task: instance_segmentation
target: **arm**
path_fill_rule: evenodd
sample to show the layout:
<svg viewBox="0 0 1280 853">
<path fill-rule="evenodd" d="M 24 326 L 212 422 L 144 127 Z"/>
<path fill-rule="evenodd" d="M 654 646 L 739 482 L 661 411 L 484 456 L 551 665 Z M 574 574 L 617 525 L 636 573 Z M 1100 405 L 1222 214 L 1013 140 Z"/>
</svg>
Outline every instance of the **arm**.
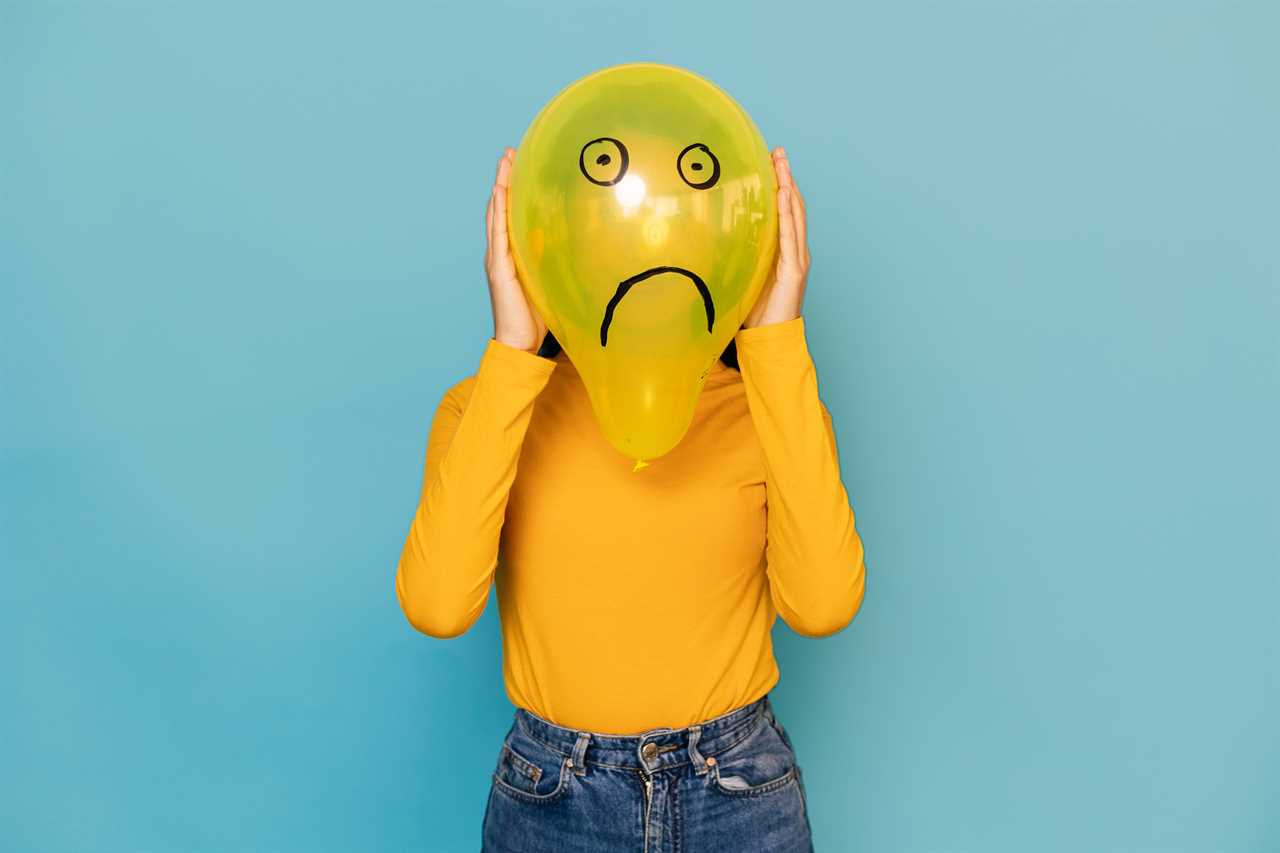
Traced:
<svg viewBox="0 0 1280 853">
<path fill-rule="evenodd" d="M 788 625 L 803 636 L 822 637 L 838 632 L 851 622 L 863 601 L 865 579 L 863 547 L 840 471 L 837 447 L 830 414 L 819 398 L 816 373 L 805 339 L 803 315 L 790 320 L 738 330 L 735 340 L 749 407 L 764 456 L 767 497 L 767 570 L 774 604 Z"/>
<path fill-rule="evenodd" d="M 462 635 L 481 615 L 488 599 L 510 487 L 515 477 L 518 459 L 536 399 L 556 366 L 554 361 L 489 338 L 476 375 L 457 384 L 444 395 L 434 415 L 428 442 L 421 494 L 397 568 L 396 594 L 406 618 L 418 630 L 433 637 L 446 638 Z"/>
</svg>

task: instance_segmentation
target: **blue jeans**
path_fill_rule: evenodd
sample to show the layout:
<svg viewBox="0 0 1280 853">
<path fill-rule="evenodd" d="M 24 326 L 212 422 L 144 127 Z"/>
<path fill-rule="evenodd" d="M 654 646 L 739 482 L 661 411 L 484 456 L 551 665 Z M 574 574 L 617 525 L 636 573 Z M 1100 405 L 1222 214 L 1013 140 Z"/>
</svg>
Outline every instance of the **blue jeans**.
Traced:
<svg viewBox="0 0 1280 853">
<path fill-rule="evenodd" d="M 789 736 L 775 718 L 767 696 L 715 718 L 682 729 L 656 728 L 637 735 L 602 734 L 561 727 L 518 707 L 494 769 L 482 830 L 482 853 L 702 853 L 707 850 L 740 853 L 813 853 L 802 775 Z"/>
</svg>

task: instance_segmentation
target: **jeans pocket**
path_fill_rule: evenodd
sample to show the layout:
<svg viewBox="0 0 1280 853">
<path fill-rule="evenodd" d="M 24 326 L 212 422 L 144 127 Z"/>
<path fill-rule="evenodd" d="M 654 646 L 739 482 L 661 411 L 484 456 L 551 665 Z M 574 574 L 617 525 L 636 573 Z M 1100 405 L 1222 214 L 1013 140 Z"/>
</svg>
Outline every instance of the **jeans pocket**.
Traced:
<svg viewBox="0 0 1280 853">
<path fill-rule="evenodd" d="M 767 718 L 762 717 L 751 733 L 728 749 L 712 756 L 714 760 L 709 774 L 713 787 L 721 793 L 737 796 L 761 795 L 781 790 L 797 782 L 799 771 L 795 754 L 787 738 Z"/>
<path fill-rule="evenodd" d="M 547 803 L 559 798 L 567 789 L 572 772 L 569 766 L 569 758 L 524 735 L 513 727 L 504 740 L 492 778 L 494 789 L 527 803 Z"/>
</svg>

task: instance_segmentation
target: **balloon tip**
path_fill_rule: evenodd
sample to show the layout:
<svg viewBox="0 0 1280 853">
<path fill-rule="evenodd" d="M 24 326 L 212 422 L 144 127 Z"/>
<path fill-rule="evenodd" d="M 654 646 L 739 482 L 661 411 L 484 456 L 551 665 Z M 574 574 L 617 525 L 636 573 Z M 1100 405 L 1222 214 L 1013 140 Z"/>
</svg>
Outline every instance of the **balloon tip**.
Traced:
<svg viewBox="0 0 1280 853">
<path fill-rule="evenodd" d="M 641 459 L 635 459 L 635 465 L 632 470 L 632 474 L 633 473 L 641 469 L 649 466 L 649 463 Z"/>
</svg>

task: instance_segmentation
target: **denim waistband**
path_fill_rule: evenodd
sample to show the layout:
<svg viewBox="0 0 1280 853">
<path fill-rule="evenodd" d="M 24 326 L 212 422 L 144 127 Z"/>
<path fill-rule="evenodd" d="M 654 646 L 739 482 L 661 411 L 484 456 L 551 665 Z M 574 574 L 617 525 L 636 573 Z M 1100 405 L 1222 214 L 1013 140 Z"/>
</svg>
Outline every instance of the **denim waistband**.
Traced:
<svg viewBox="0 0 1280 853">
<path fill-rule="evenodd" d="M 651 771 L 692 762 L 699 771 L 703 770 L 702 752 L 712 754 L 722 752 L 749 736 L 762 721 L 773 718 L 772 707 L 767 693 L 757 700 L 714 718 L 682 728 L 659 727 L 634 735 L 608 734 L 562 727 L 524 708 L 516 708 L 515 723 L 523 734 L 552 750 L 573 759 L 572 765 L 580 772 L 589 764 L 639 769 Z"/>
</svg>

